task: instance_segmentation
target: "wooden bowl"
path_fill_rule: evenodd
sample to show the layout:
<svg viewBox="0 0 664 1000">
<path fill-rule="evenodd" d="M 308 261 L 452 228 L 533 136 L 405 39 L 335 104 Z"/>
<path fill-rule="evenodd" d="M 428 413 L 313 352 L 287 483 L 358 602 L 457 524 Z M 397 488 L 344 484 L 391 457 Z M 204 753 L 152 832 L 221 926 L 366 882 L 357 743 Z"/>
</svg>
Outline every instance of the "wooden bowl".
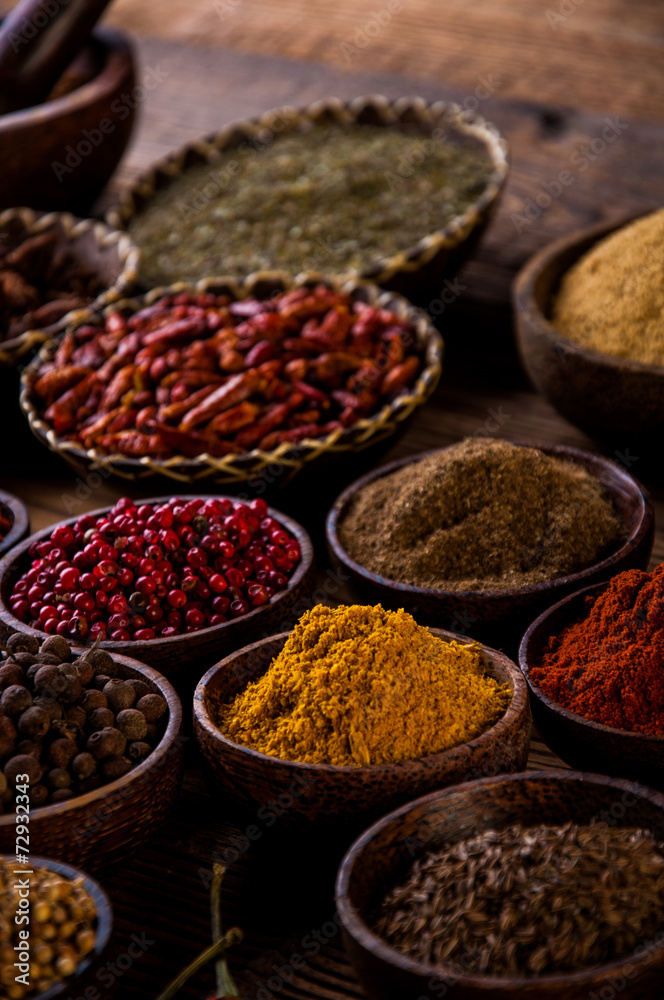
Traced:
<svg viewBox="0 0 664 1000">
<path fill-rule="evenodd" d="M 567 420 L 596 437 L 621 442 L 632 441 L 635 435 L 651 435 L 658 442 L 664 426 L 664 368 L 602 354 L 576 344 L 554 327 L 550 319 L 553 301 L 565 273 L 601 239 L 634 219 L 630 218 L 577 231 L 550 244 L 530 259 L 516 277 L 513 288 L 513 297 L 518 345 L 523 365 L 536 387 Z"/>
<path fill-rule="evenodd" d="M 31 391 L 42 363 L 52 360 L 58 347 L 56 340 L 45 344 L 40 353 L 22 374 L 20 403 L 35 436 L 84 475 L 91 468 L 129 480 L 164 477 L 181 484 L 200 484 L 203 479 L 217 484 L 248 483 L 264 477 L 268 484 L 275 478 L 273 470 L 282 475 L 284 484 L 305 467 L 339 461 L 387 441 L 403 428 L 418 407 L 424 404 L 435 390 L 442 370 L 443 340 L 428 316 L 402 297 L 383 291 L 374 284 L 352 280 L 328 278 L 308 272 L 294 277 L 282 271 L 255 273 L 237 281 L 231 278 L 205 279 L 193 285 L 182 283 L 155 289 L 143 296 L 113 303 L 109 308 L 130 314 L 150 305 L 164 295 L 184 292 L 229 295 L 236 300 L 254 296 L 262 300 L 289 289 L 322 283 L 350 295 L 354 301 L 359 300 L 390 310 L 412 323 L 422 356 L 422 370 L 413 385 L 405 388 L 379 410 L 348 427 L 334 430 L 325 437 L 304 439 L 296 444 L 285 442 L 270 451 L 255 448 L 248 452 L 217 457 L 206 453 L 192 458 L 176 455 L 169 458 L 133 458 L 120 454 L 107 454 L 95 448 L 86 449 L 77 442 L 58 436 L 53 427 L 44 420 L 41 407 Z M 79 313 L 69 328 L 103 323 L 103 314 L 90 310 Z"/>
<path fill-rule="evenodd" d="M 113 173 L 129 141 L 135 118 L 136 102 L 125 104 L 122 99 L 132 92 L 135 82 L 133 51 L 128 39 L 119 33 L 97 28 L 85 46 L 86 71 L 77 89 L 36 106 L 0 116 L 0 145 L 3 151 L 3 168 L 0 174 L 0 208 L 23 205 L 45 210 L 62 209 L 85 215 Z"/>
<path fill-rule="evenodd" d="M 280 827 L 311 827 L 312 823 L 354 829 L 417 794 L 477 776 L 519 770 L 525 766 L 530 745 L 531 721 L 525 684 L 519 669 L 503 654 L 484 646 L 481 654 L 489 675 L 512 688 L 512 700 L 503 717 L 489 730 L 468 743 L 419 760 L 359 767 L 303 763 L 278 759 L 233 742 L 220 732 L 213 720 L 217 709 L 267 670 L 274 657 L 281 651 L 289 632 L 258 641 L 222 660 L 203 676 L 194 695 L 194 729 L 212 780 L 232 802 L 256 810 L 257 804 L 269 810 L 276 802 L 285 807 L 279 819 Z M 447 641 L 454 639 L 468 643 L 462 636 L 434 629 L 432 633 Z"/>
<path fill-rule="evenodd" d="M 95 907 L 97 918 L 95 947 L 82 961 L 73 975 L 55 984 L 45 992 L 31 995 L 31 1000 L 53 1000 L 66 994 L 72 996 L 80 994 L 84 996 L 84 990 L 96 981 L 93 977 L 110 940 L 113 929 L 113 911 L 109 898 L 101 885 L 84 872 L 70 865 L 48 858 L 30 856 L 30 869 L 46 869 L 70 880 L 82 879 L 82 887 L 91 899 Z M 16 854 L 3 855 L 3 860 L 14 863 Z"/>
<path fill-rule="evenodd" d="M 630 778 L 658 788 L 664 788 L 664 736 L 650 735 L 614 728 L 583 717 L 566 709 L 552 700 L 530 677 L 530 669 L 539 664 L 550 637 L 558 635 L 567 627 L 587 616 L 586 598 L 599 596 L 608 586 L 608 581 L 584 589 L 565 598 L 546 611 L 532 624 L 523 637 L 519 653 L 519 663 L 529 686 L 533 716 L 543 739 L 558 756 L 573 767 L 601 773 Z"/>
<path fill-rule="evenodd" d="M 94 871 L 111 867 L 129 856 L 161 826 L 179 791 L 182 778 L 183 743 L 182 738 L 182 707 L 177 694 L 169 682 L 155 670 L 135 660 L 113 653 L 119 677 L 140 679 L 146 682 L 155 694 L 159 694 L 168 702 L 168 723 L 160 742 L 150 755 L 125 775 L 92 791 L 63 802 L 30 808 L 30 850 Z M 0 852 L 12 853 L 16 846 L 16 814 L 0 815 Z"/>
<path fill-rule="evenodd" d="M 348 572 L 358 591 L 372 601 L 393 608 L 402 607 L 424 624 L 447 626 L 478 636 L 486 634 L 514 639 L 515 634 L 527 626 L 539 612 L 561 598 L 585 585 L 604 580 L 625 569 L 647 567 L 654 540 L 654 517 L 651 499 L 645 489 L 622 468 L 604 457 L 567 446 L 522 442 L 511 442 L 539 449 L 547 455 L 569 461 L 581 466 L 598 479 L 607 490 L 626 529 L 627 538 L 616 550 L 586 569 L 552 580 L 510 590 L 462 591 L 433 590 L 399 583 L 373 573 L 352 559 L 341 545 L 338 528 L 355 494 L 369 483 L 437 452 L 427 452 L 401 459 L 371 471 L 351 484 L 337 499 L 327 516 L 326 533 L 331 558 Z"/>
<path fill-rule="evenodd" d="M 269 516 L 280 521 L 297 540 L 301 549 L 301 560 L 291 578 L 287 589 L 275 594 L 267 604 L 255 608 L 243 617 L 230 620 L 222 624 L 177 636 L 137 641 L 102 641 L 100 645 L 112 655 L 124 654 L 157 668 L 166 676 L 173 677 L 187 667 L 198 664 L 199 672 L 221 653 L 239 648 L 259 632 L 266 635 L 278 629 L 290 611 L 310 588 L 313 577 L 313 547 L 308 534 L 297 522 L 276 510 L 269 508 Z M 19 621 L 8 609 L 8 599 L 13 584 L 29 565 L 28 551 L 34 542 L 48 538 L 57 525 L 54 524 L 24 540 L 0 561 L 0 639 L 4 639 L 13 632 L 18 631 L 43 638 L 46 634 Z M 163 504 L 172 498 L 163 496 L 136 501 L 140 503 Z M 96 517 L 109 511 L 107 507 L 88 512 Z M 78 516 L 58 523 L 72 525 L 78 520 Z M 184 500 L 192 500 L 195 496 L 178 494 Z"/>
<path fill-rule="evenodd" d="M 29 513 L 23 502 L 13 494 L 6 491 L 0 490 L 0 511 L 11 520 L 11 527 L 5 536 L 0 539 L 0 555 L 2 555 L 24 538 L 29 530 Z"/>
<path fill-rule="evenodd" d="M 25 207 L 8 209 L 0 213 L 0 244 L 5 249 L 20 245 L 24 240 L 48 231 L 56 231 L 59 247 L 94 271 L 105 288 L 85 310 L 71 310 L 55 322 L 39 329 L 28 330 L 18 336 L 0 340 L 0 365 L 12 366 L 17 364 L 27 355 L 61 332 L 88 308 L 100 310 L 132 290 L 136 283 L 139 254 L 126 234 L 110 228 L 99 220 L 79 219 L 68 213 L 53 212 L 43 213 Z M 0 330 L 0 338 L 6 331 Z"/>
<path fill-rule="evenodd" d="M 492 164 L 493 172 L 485 189 L 468 209 L 437 232 L 426 234 L 413 246 L 396 255 L 369 262 L 359 271 L 348 272 L 351 277 L 368 280 L 415 301 L 429 301 L 432 294 L 438 294 L 442 281 L 457 271 L 471 253 L 494 212 L 508 172 L 507 145 L 494 127 L 480 116 L 443 101 L 431 103 L 420 97 L 404 97 L 394 100 L 375 94 L 345 101 L 334 98 L 320 101 L 298 110 L 289 107 L 272 110 L 258 117 L 230 124 L 219 132 L 183 146 L 152 167 L 123 192 L 119 203 L 110 210 L 107 217 L 111 225 L 121 229 L 129 226 L 133 218 L 146 208 L 155 194 L 192 166 L 208 162 L 213 168 L 220 153 L 239 148 L 243 153 L 268 133 L 275 142 L 284 135 L 307 128 L 312 124 L 332 122 L 343 125 L 370 124 L 388 128 L 417 130 L 429 138 L 439 127 L 455 142 L 483 151 Z M 218 274 L 226 274 L 220 248 Z M 223 231 L 220 227 L 220 247 L 223 248 Z"/>
<path fill-rule="evenodd" d="M 656 941 L 619 961 L 574 973 L 525 977 L 469 975 L 457 967 L 426 965 L 393 949 L 373 932 L 368 921 L 389 886 L 403 877 L 414 861 L 413 843 L 420 842 L 422 854 L 491 829 L 503 829 L 515 823 L 563 825 L 568 820 L 585 823 L 608 814 L 613 825 L 643 827 L 653 831 L 658 840 L 664 839 L 664 796 L 645 787 L 622 780 L 577 772 L 549 770 L 484 779 L 429 795 L 394 811 L 363 833 L 346 854 L 337 878 L 336 902 L 346 948 L 358 979 L 370 1000 L 418 1000 L 423 997 L 448 997 L 454 1000 L 584 1000 L 611 995 L 626 1000 L 643 1000 L 659 996 L 664 966 L 664 934 L 656 935 Z"/>
</svg>

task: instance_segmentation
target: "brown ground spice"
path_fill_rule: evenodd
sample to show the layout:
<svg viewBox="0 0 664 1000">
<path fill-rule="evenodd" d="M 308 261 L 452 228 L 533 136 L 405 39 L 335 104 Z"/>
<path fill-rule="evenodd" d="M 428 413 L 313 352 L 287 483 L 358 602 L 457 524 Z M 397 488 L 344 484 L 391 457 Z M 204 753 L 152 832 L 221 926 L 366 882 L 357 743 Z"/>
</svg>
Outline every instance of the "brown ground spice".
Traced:
<svg viewBox="0 0 664 1000">
<path fill-rule="evenodd" d="M 664 366 L 664 208 L 620 229 L 602 240 L 579 260 L 564 277 L 553 311 L 553 323 L 566 337 L 582 346 L 603 354 L 635 360 L 649 365 Z"/>
<path fill-rule="evenodd" d="M 494 439 L 469 439 L 372 482 L 357 494 L 339 528 L 340 542 L 353 559 L 370 570 L 395 581 L 428 588 L 450 590 L 505 590 L 546 581 L 583 569 L 600 558 L 624 538 L 624 529 L 603 486 L 582 468 L 570 462 L 550 457 L 537 450 Z"/>
</svg>

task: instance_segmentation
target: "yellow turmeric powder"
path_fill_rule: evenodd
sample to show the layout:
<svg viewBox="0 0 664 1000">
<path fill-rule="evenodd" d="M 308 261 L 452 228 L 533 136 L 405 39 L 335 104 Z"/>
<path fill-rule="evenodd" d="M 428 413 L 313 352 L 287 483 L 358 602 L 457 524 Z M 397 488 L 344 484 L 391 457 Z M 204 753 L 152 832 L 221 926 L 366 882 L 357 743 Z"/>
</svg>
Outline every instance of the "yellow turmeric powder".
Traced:
<svg viewBox="0 0 664 1000">
<path fill-rule="evenodd" d="M 334 609 L 320 605 L 303 615 L 265 674 L 225 705 L 217 721 L 222 732 L 235 742 L 281 759 L 337 765 L 365 765 L 420 759 L 469 741 L 491 727 L 504 713 L 511 699 L 510 689 L 485 674 L 479 646 L 444 641 L 436 637 L 404 611 L 388 611 L 379 606 L 341 606 Z"/>
</svg>

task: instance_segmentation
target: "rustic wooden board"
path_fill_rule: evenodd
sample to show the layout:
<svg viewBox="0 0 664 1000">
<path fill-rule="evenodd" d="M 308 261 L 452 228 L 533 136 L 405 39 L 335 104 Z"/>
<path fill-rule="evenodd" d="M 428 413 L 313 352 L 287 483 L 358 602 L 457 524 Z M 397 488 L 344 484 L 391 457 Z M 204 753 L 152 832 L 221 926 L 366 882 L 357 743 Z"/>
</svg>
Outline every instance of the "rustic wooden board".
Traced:
<svg viewBox="0 0 664 1000">
<path fill-rule="evenodd" d="M 512 146 L 512 174 L 502 205 L 477 257 L 458 278 L 456 302 L 446 308 L 439 322 L 447 343 L 446 372 L 437 393 L 389 453 L 391 458 L 454 442 L 463 436 L 481 433 L 594 448 L 588 438 L 565 422 L 530 388 L 517 363 L 511 332 L 509 285 L 514 272 L 534 249 L 576 226 L 655 207 L 664 201 L 664 180 L 659 163 L 664 127 L 635 119 L 586 167 L 570 164 L 580 145 L 602 135 L 606 115 L 501 100 L 498 93 L 482 102 L 482 112 L 506 134 Z M 99 997 L 121 996 L 127 1000 L 148 1000 L 210 940 L 206 880 L 214 858 L 231 860 L 225 902 L 227 918 L 245 928 L 246 938 L 233 962 L 249 1000 L 269 1000 L 274 996 L 344 1000 L 360 995 L 340 947 L 339 935 L 322 930 L 334 915 L 331 891 L 334 863 L 345 845 L 324 840 L 324 832 L 297 842 L 281 834 L 278 823 L 260 825 L 260 839 L 247 851 L 241 835 L 257 818 L 231 815 L 206 791 L 191 742 L 183 796 L 166 828 L 132 863 L 106 880 L 117 913 L 113 954 L 98 980 Z M 341 96 L 375 92 L 461 98 L 466 95 L 436 85 L 377 75 L 349 76 L 326 67 L 222 51 L 191 50 L 180 45 L 151 41 L 140 46 L 144 70 L 161 68 L 164 81 L 147 92 L 136 138 L 120 179 L 126 179 L 180 143 L 234 120 L 282 103 L 302 104 L 333 93 Z M 29 502 L 35 530 L 68 515 L 112 503 L 123 491 L 139 497 L 141 491 L 108 480 L 100 485 L 78 480 L 25 434 L 20 415 L 15 409 L 1 484 Z M 315 495 L 297 482 L 276 503 L 306 523 L 314 535 L 321 576 L 327 567 L 320 518 L 344 483 L 343 474 L 318 480 Z M 563 170 L 574 168 L 573 180 L 538 218 L 518 227 L 511 217 Z M 618 448 L 619 458 L 652 489 L 658 523 L 664 526 L 664 495 L 634 443 L 626 439 Z M 273 966 L 286 968 L 293 953 L 305 954 L 307 968 L 293 975 L 280 993 Z M 181 992 L 189 998 L 211 995 L 213 973 L 209 970 Z M 536 739 L 529 762 L 531 767 L 556 766 L 556 758 Z M 664 531 L 659 527 L 652 564 L 664 560 Z M 133 934 L 146 946 L 140 957 L 128 957 Z M 320 953 L 314 955 L 313 933 L 330 939 Z M 345 600 L 351 596 L 341 587 L 334 599 Z M 432 302 L 442 290 L 432 289 Z"/>
</svg>

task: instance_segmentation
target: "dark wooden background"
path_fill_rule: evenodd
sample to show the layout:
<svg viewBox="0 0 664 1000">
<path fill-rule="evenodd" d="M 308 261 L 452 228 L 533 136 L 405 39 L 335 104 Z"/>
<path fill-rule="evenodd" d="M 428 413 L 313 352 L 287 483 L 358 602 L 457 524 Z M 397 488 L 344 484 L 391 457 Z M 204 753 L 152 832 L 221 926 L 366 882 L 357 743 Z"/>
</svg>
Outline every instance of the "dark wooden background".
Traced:
<svg viewBox="0 0 664 1000">
<path fill-rule="evenodd" d="M 480 74 L 490 72 L 503 81 L 478 109 L 508 137 L 513 170 L 498 214 L 476 258 L 458 275 L 458 298 L 439 319 L 446 342 L 445 372 L 438 391 L 386 457 L 412 453 L 485 431 L 512 438 L 597 447 L 533 392 L 518 364 L 513 339 L 508 290 L 515 271 L 536 248 L 579 226 L 657 207 L 664 201 L 661 110 L 662 33 L 656 34 L 658 3 L 605 3 L 588 0 L 570 18 L 565 37 L 543 22 L 545 4 L 446 3 L 457 15 L 438 36 L 416 18 L 423 5 L 410 7 L 407 59 L 404 38 L 379 39 L 362 60 L 343 70 L 333 66 L 340 40 L 348 36 L 348 5 L 313 4 L 313 21 L 329 12 L 330 38 L 321 31 L 304 52 L 296 31 L 299 6 L 247 0 L 235 44 L 266 50 L 268 36 L 290 54 L 328 60 L 323 64 L 193 45 L 192 41 L 143 40 L 138 47 L 144 73 L 152 67 L 162 80 L 142 102 L 136 135 L 117 185 L 182 142 L 241 117 L 284 103 L 301 104 L 331 94 L 343 97 L 376 92 L 465 100 L 473 95 Z M 232 858 L 236 839 L 253 819 L 232 813 L 204 787 L 191 738 L 183 796 L 163 832 L 132 861 L 104 879 L 116 909 L 116 931 L 110 963 L 98 980 L 99 998 L 153 999 L 174 973 L 210 941 L 206 880 L 214 858 Z M 359 994 L 335 933 L 317 956 L 301 942 L 333 917 L 332 874 L 343 844 L 318 831 L 296 841 L 276 823 L 230 864 L 225 903 L 228 918 L 246 929 L 246 940 L 232 960 L 247 998 L 267 1000 L 272 996 L 342 998 Z M 11 408 L 2 485 L 29 502 L 34 530 L 55 522 L 70 511 L 72 496 L 81 498 L 73 513 L 111 503 L 125 491 L 137 496 L 160 492 L 152 486 L 133 489 L 112 480 L 92 491 L 27 436 L 9 384 L 4 403 Z M 304 519 L 316 540 L 320 572 L 326 571 L 320 518 L 344 483 L 342 474 L 291 487 L 281 492 L 277 506 Z M 652 490 L 659 525 L 664 525 L 664 490 L 657 480 L 657 463 L 626 437 L 609 450 Z M 537 219 L 521 221 L 527 203 L 564 169 L 572 170 L 574 181 Z M 617 122 L 621 134 L 582 169 L 584 145 L 600 134 L 608 116 Z M 272 976 L 303 948 L 309 963 L 279 992 Z M 181 992 L 190 998 L 213 995 L 210 969 Z M 554 756 L 535 740 L 530 766 L 556 766 Z M 145 944 L 145 952 L 127 967 L 127 950 L 135 933 Z M 123 3 L 115 16 L 132 21 L 145 7 Z M 248 41 L 247 13 L 261 13 L 261 30 Z M 659 527 L 652 564 L 664 559 L 664 530 Z M 400 79 L 393 72 L 397 60 L 403 70 L 429 79 Z M 172 34 L 180 20 L 169 22 L 166 3 L 163 23 Z M 186 19 L 186 5 L 180 3 L 178 17 Z M 312 25 L 302 20 L 305 41 Z M 358 73 L 367 64 L 379 69 Z M 343 589 L 336 598 L 351 599 Z"/>
</svg>

